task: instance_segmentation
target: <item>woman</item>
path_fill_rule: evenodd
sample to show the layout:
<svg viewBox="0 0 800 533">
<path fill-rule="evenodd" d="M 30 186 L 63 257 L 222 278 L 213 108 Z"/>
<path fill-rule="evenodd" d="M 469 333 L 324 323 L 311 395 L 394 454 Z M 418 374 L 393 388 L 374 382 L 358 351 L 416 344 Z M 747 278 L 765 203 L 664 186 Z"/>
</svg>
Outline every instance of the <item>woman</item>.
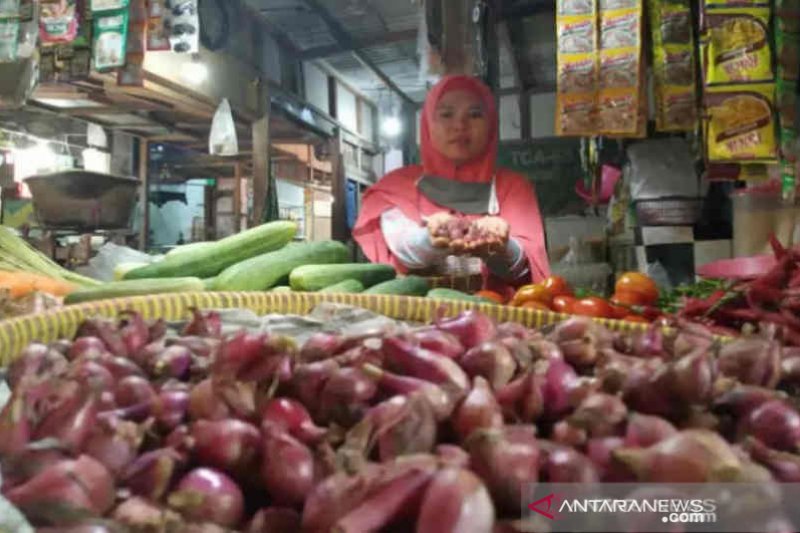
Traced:
<svg viewBox="0 0 800 533">
<path fill-rule="evenodd" d="M 385 176 L 365 193 L 360 214 L 353 233 L 364 253 L 372 262 L 392 264 L 401 272 L 429 269 L 442 263 L 446 256 L 470 253 L 483 258 L 484 267 L 484 288 L 507 292 L 508 288 L 542 280 L 550 274 L 540 209 L 532 185 L 522 176 L 508 170 L 495 167 L 498 145 L 498 118 L 494 98 L 489 88 L 475 78 L 464 76 L 449 76 L 440 81 L 427 96 L 421 119 L 421 143 L 422 165 L 404 167 Z M 456 219 L 466 221 L 470 235 L 481 235 L 484 245 L 475 248 L 446 238 Z"/>
</svg>

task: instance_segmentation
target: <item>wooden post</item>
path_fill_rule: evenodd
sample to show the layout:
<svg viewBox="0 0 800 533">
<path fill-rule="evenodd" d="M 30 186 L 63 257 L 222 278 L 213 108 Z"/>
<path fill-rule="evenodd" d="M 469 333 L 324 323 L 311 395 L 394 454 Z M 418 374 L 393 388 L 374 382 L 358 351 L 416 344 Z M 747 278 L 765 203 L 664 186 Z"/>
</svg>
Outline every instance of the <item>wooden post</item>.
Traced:
<svg viewBox="0 0 800 533">
<path fill-rule="evenodd" d="M 242 230 L 242 185 L 241 162 L 234 162 L 234 189 L 233 208 L 235 219 L 234 228 L 237 233 Z"/>
<path fill-rule="evenodd" d="M 148 174 L 149 144 L 146 138 L 139 138 L 139 168 L 140 190 L 140 201 L 142 217 L 141 221 L 139 239 L 139 248 L 142 252 L 147 250 L 149 235 L 149 178 Z"/>
<path fill-rule="evenodd" d="M 530 139 L 532 134 L 531 111 L 530 101 L 531 99 L 531 94 L 523 88 L 521 91 L 519 99 L 519 103 L 521 126 L 521 138 L 524 140 Z"/>
<path fill-rule="evenodd" d="M 341 130 L 338 130 L 337 135 L 330 139 L 330 155 L 332 171 L 332 194 L 333 198 L 332 211 L 332 239 L 346 243 L 349 237 L 348 233 L 346 213 L 346 176 L 342 151 L 342 137 Z"/>
<path fill-rule="evenodd" d="M 267 202 L 267 193 L 275 194 L 274 190 L 269 192 L 270 155 L 269 122 L 269 110 L 266 114 L 253 123 L 252 128 L 253 150 L 253 209 L 250 220 L 250 228 L 263 223 Z"/>
</svg>

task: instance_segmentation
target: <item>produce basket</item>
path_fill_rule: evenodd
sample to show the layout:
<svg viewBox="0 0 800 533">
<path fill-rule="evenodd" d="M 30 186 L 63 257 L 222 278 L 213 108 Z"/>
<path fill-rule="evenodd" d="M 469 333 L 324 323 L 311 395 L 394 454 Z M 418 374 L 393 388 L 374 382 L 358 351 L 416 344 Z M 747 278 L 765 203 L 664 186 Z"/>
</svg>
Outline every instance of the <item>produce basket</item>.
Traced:
<svg viewBox="0 0 800 533">
<path fill-rule="evenodd" d="M 462 301 L 383 295 L 304 293 L 218 292 L 168 294 L 98 301 L 66 307 L 46 312 L 0 321 L 0 366 L 6 366 L 31 342 L 49 343 L 59 339 L 72 337 L 85 319 L 95 316 L 114 318 L 126 311 L 136 311 L 148 320 L 160 319 L 178 321 L 189 319 L 193 309 L 246 309 L 260 315 L 271 313 L 303 315 L 309 314 L 318 304 L 329 302 L 357 306 L 399 320 L 418 322 L 431 322 L 440 312 L 445 316 L 452 316 L 469 309 L 478 309 L 499 322 L 516 322 L 532 328 L 539 328 L 559 322 L 569 317 L 561 314 L 532 309 Z M 646 325 L 637 323 L 598 319 L 599 322 L 616 331 L 645 331 Z"/>
</svg>

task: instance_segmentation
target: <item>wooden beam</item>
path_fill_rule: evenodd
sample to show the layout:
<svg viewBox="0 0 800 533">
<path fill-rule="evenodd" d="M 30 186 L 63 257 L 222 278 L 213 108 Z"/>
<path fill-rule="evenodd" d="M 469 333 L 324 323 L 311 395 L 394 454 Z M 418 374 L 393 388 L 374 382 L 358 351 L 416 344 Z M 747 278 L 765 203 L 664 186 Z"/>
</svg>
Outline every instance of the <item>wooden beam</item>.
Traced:
<svg viewBox="0 0 800 533">
<path fill-rule="evenodd" d="M 397 94 L 402 99 L 410 105 L 414 107 L 419 107 L 418 103 L 412 99 L 364 53 L 347 30 L 341 24 L 322 4 L 319 0 L 303 0 L 326 24 L 337 42 L 343 46 L 351 49 L 354 56 L 366 69 L 371 71 L 376 76 L 391 90 Z"/>
<path fill-rule="evenodd" d="M 498 36 L 501 46 L 506 48 L 512 60 L 512 73 L 515 87 L 521 87 L 524 85 L 524 81 L 521 75 L 520 60 L 511 39 L 507 22 L 500 22 L 498 29 Z"/>
<path fill-rule="evenodd" d="M 310 48 L 299 53 L 299 60 L 305 61 L 327 57 L 347 52 L 378 46 L 410 41 L 417 39 L 417 30 L 406 30 L 404 31 L 391 32 L 382 35 L 367 39 L 361 39 L 352 43 L 357 48 L 348 48 L 340 44 Z"/>
<path fill-rule="evenodd" d="M 250 218 L 250 228 L 263 222 L 267 204 L 267 194 L 276 192 L 269 190 L 270 156 L 270 148 L 269 111 L 263 116 L 252 124 L 253 154 L 253 211 Z"/>
<path fill-rule="evenodd" d="M 341 152 L 343 143 L 341 133 L 329 140 L 330 146 L 330 158 L 332 169 L 332 176 L 331 193 L 333 197 L 331 220 L 332 225 L 331 232 L 333 239 L 342 242 L 347 242 L 349 239 L 349 232 L 347 227 L 346 210 L 346 186 L 345 163 Z"/>
<path fill-rule="evenodd" d="M 512 53 L 513 61 L 515 68 L 515 86 L 524 91 L 532 82 L 533 76 L 530 71 L 525 50 L 524 27 L 524 22 L 520 19 L 507 20 L 503 25 L 506 29 L 506 33 L 508 38 L 508 45 Z"/>
<path fill-rule="evenodd" d="M 235 215 L 234 228 L 237 233 L 242 232 L 242 171 L 241 164 L 237 162 L 234 165 L 234 190 L 233 207 Z"/>
<path fill-rule="evenodd" d="M 149 178 L 148 174 L 149 144 L 147 140 L 139 138 L 139 168 L 140 190 L 140 203 L 142 216 L 140 228 L 139 241 L 139 249 L 143 252 L 147 250 L 149 235 Z"/>
</svg>

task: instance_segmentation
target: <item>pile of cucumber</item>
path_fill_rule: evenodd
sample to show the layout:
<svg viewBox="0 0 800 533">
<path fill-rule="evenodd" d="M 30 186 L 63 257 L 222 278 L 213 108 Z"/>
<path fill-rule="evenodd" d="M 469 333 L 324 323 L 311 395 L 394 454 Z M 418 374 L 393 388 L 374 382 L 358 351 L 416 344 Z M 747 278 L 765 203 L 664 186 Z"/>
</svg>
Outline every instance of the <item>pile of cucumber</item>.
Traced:
<svg viewBox="0 0 800 533">
<path fill-rule="evenodd" d="M 297 223 L 290 221 L 277 221 L 264 224 L 215 242 L 196 243 L 179 247 L 168 254 L 161 261 L 125 271 L 122 280 L 76 291 L 65 297 L 65 303 L 71 304 L 103 299 L 177 292 L 214 291 L 289 291 L 427 296 L 444 299 L 475 299 L 469 295 L 443 289 L 431 289 L 427 279 L 415 276 L 398 277 L 393 266 L 384 264 L 351 263 L 349 248 L 341 242 L 325 241 L 301 243 L 292 242 L 298 230 Z"/>
</svg>

